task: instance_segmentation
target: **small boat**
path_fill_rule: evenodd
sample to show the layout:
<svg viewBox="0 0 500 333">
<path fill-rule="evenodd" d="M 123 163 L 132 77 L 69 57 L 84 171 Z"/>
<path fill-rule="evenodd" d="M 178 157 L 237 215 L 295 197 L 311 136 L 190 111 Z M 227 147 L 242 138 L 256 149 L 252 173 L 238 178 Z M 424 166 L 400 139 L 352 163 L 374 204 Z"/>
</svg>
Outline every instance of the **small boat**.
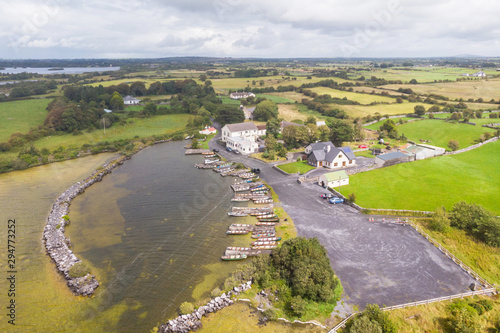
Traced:
<svg viewBox="0 0 500 333">
<path fill-rule="evenodd" d="M 227 246 L 226 251 L 250 251 L 253 250 L 249 247 L 228 247 Z"/>
<path fill-rule="evenodd" d="M 268 233 L 255 233 L 250 237 L 252 238 L 256 238 L 258 239 L 263 238 L 276 237 L 276 236 L 275 232 L 272 232 Z"/>
<path fill-rule="evenodd" d="M 229 217 L 230 216 L 237 217 L 243 217 L 248 215 L 247 213 L 241 212 L 228 212 Z"/>
<path fill-rule="evenodd" d="M 252 188 L 253 189 L 262 188 L 265 186 L 262 184 L 259 185 Z"/>
<path fill-rule="evenodd" d="M 282 238 L 280 237 L 262 237 L 257 240 L 259 241 L 281 241 Z"/>
<path fill-rule="evenodd" d="M 280 222 L 258 222 L 257 221 L 256 226 L 273 226 L 277 224 L 278 223 Z"/>
<path fill-rule="evenodd" d="M 253 226 L 254 225 L 246 224 L 232 224 L 231 223 L 230 228 L 252 228 Z"/>
<path fill-rule="evenodd" d="M 269 218 L 258 218 L 259 222 L 278 222 L 280 221 L 278 217 L 273 217 Z"/>
<path fill-rule="evenodd" d="M 257 246 L 252 246 L 252 249 L 257 250 L 266 250 L 273 249 L 277 248 L 277 245 L 255 245 Z"/>
<path fill-rule="evenodd" d="M 258 188 L 251 188 L 250 191 L 252 192 L 269 191 L 269 189 L 265 187 L 260 187 Z"/>
<path fill-rule="evenodd" d="M 255 199 L 253 200 L 255 204 L 262 204 L 273 203 L 273 199 L 269 199 L 270 198 L 266 199 Z"/>
<path fill-rule="evenodd" d="M 259 219 L 264 218 L 278 218 L 278 215 L 270 213 L 268 214 L 264 214 L 256 215 L 255 217 Z"/>
<path fill-rule="evenodd" d="M 228 230 L 227 229 L 226 234 L 231 235 L 242 235 L 247 234 L 251 231 L 249 230 Z"/>
<path fill-rule="evenodd" d="M 246 202 L 250 200 L 249 198 L 239 197 L 235 197 L 231 199 L 231 201 L 236 202 Z"/>
<path fill-rule="evenodd" d="M 228 255 L 230 256 L 225 255 L 220 258 L 223 260 L 229 261 L 238 260 L 242 260 L 247 258 L 247 255 L 243 254 L 240 254 L 236 255 Z"/>
<path fill-rule="evenodd" d="M 271 245 L 276 246 L 277 244 L 277 242 L 275 241 L 266 241 L 258 240 L 251 243 L 252 246 L 267 245 Z"/>
<path fill-rule="evenodd" d="M 249 214 L 252 216 L 257 216 L 262 214 L 262 212 L 260 211 L 254 211 Z"/>
</svg>

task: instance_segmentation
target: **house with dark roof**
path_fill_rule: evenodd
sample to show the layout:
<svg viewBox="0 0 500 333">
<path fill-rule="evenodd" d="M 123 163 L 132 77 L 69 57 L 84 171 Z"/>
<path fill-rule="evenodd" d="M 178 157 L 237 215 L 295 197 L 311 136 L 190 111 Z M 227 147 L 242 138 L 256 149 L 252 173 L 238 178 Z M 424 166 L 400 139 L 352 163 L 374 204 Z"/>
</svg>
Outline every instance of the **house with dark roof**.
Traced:
<svg viewBox="0 0 500 333">
<path fill-rule="evenodd" d="M 307 159 L 309 164 L 316 167 L 326 167 L 332 169 L 338 169 L 355 166 L 356 164 L 356 158 L 350 147 L 337 147 L 331 142 L 317 142 L 306 147 L 305 152 L 307 155 Z"/>
</svg>

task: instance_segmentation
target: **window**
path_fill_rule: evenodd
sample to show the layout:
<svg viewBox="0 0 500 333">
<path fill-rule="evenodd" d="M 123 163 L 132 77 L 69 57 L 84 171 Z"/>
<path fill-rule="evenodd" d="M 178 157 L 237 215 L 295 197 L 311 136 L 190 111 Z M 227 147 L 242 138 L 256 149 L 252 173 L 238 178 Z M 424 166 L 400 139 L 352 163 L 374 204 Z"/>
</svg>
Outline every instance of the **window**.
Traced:
<svg viewBox="0 0 500 333">
<path fill-rule="evenodd" d="M 352 160 L 351 161 L 350 159 L 349 164 L 352 164 Z"/>
<path fill-rule="evenodd" d="M 337 167 L 338 165 L 338 163 L 336 161 L 334 164 L 334 167 Z"/>
</svg>

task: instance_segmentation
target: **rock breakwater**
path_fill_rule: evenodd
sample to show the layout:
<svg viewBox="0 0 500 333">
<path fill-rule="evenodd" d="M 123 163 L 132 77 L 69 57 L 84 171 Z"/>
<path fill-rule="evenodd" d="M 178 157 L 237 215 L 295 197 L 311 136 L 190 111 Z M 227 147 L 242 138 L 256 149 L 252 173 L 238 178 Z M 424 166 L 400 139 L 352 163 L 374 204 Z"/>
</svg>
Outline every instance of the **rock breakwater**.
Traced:
<svg viewBox="0 0 500 333">
<path fill-rule="evenodd" d="M 227 293 L 225 293 L 220 296 L 213 299 L 205 305 L 200 307 L 191 314 L 182 315 L 160 326 L 159 332 L 164 333 L 186 333 L 192 330 L 195 331 L 202 327 L 201 318 L 211 313 L 214 313 L 230 305 L 235 304 L 231 297 L 251 288 L 252 282 L 248 281 L 233 289 Z"/>
<path fill-rule="evenodd" d="M 43 236 L 43 240 L 47 253 L 55 263 L 58 270 L 66 279 L 68 286 L 75 295 L 91 296 L 99 285 L 95 276 L 89 273 L 84 276 L 78 277 L 71 277 L 69 272 L 72 266 L 82 261 L 70 250 L 70 241 L 65 237 L 64 232 L 65 227 L 69 222 L 67 216 L 71 201 L 78 195 L 82 193 L 91 185 L 102 180 L 104 176 L 110 173 L 130 157 L 122 156 L 116 160 L 105 165 L 100 169 L 96 170 L 93 174 L 84 180 L 73 185 L 59 196 L 56 200 L 47 218 L 47 223 L 44 229 Z"/>
</svg>

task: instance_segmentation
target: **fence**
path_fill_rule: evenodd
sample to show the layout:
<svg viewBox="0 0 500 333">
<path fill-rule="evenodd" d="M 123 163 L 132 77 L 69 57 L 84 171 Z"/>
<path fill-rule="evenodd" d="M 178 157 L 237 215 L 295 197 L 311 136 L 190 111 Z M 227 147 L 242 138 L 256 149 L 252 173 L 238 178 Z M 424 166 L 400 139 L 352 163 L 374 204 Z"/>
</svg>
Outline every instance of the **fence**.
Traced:
<svg viewBox="0 0 500 333">
<path fill-rule="evenodd" d="M 437 298 L 420 301 L 407 303 L 399 305 L 385 307 L 380 310 L 385 311 L 389 311 L 397 309 L 401 309 L 409 307 L 413 307 L 417 306 L 430 304 L 432 303 L 451 300 L 460 298 L 476 296 L 477 295 L 482 295 L 490 293 L 496 293 L 496 288 L 489 288 L 477 291 L 473 291 L 459 294 Z M 327 333 L 333 333 L 338 331 L 338 329 L 345 327 L 347 321 L 357 315 L 357 312 L 352 314 L 346 318 Z"/>
</svg>

